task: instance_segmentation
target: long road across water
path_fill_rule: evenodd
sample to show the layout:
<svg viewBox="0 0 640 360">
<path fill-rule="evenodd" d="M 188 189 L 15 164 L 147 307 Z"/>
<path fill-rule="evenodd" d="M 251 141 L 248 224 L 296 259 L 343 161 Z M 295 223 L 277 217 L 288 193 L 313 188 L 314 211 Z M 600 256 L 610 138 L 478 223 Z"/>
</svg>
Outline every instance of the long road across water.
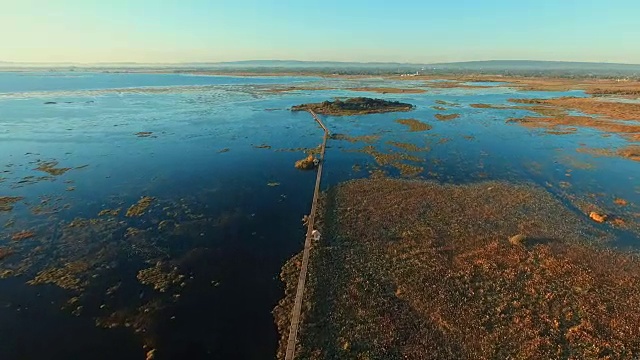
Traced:
<svg viewBox="0 0 640 360">
<path fill-rule="evenodd" d="M 313 234 L 317 203 L 319 193 L 325 154 L 326 143 L 330 134 L 328 129 L 312 110 L 308 110 L 315 120 L 322 128 L 324 131 L 323 141 L 321 146 L 320 157 L 318 168 L 311 209 L 308 219 L 308 226 L 304 246 L 302 263 L 297 286 L 295 299 L 291 317 L 291 322 L 290 329 L 285 356 L 285 360 L 293 360 L 295 357 L 295 351 L 301 311 L 309 260 L 310 251 Z"/>
</svg>

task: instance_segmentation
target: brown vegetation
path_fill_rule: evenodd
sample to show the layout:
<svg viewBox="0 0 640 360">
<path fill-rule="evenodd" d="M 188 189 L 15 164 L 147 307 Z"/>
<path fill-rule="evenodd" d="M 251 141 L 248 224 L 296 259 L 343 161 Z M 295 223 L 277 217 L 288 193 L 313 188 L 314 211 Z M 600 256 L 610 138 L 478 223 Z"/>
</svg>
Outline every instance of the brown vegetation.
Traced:
<svg viewBox="0 0 640 360">
<path fill-rule="evenodd" d="M 70 168 L 56 168 L 59 162 L 55 161 L 42 161 L 38 163 L 38 167 L 34 170 L 37 170 L 45 172 L 53 176 L 56 176 L 61 175 L 65 173 L 70 170 L 72 169 Z"/>
<path fill-rule="evenodd" d="M 409 152 L 416 152 L 427 151 L 430 149 L 426 148 L 422 148 L 412 143 L 399 142 L 395 141 L 387 141 L 387 144 L 391 145 Z"/>
<path fill-rule="evenodd" d="M 455 119 L 461 116 L 459 115 L 461 114 L 436 114 L 435 117 L 437 120 L 442 121 L 447 121 Z"/>
<path fill-rule="evenodd" d="M 143 196 L 135 205 L 130 206 L 125 215 L 127 217 L 139 217 L 143 215 L 150 206 L 153 201 L 155 198 L 147 196 Z"/>
<path fill-rule="evenodd" d="M 629 146 L 625 148 L 618 150 L 618 154 L 623 157 L 628 158 L 635 161 L 640 161 L 640 146 L 636 145 L 632 145 L 634 146 Z"/>
<path fill-rule="evenodd" d="M 13 250 L 9 248 L 0 247 L 0 261 L 12 255 L 13 254 Z"/>
<path fill-rule="evenodd" d="M 594 221 L 599 223 L 603 223 L 607 220 L 608 216 L 605 214 L 601 214 L 597 212 L 593 211 L 589 213 L 589 217 Z"/>
<path fill-rule="evenodd" d="M 602 116 L 612 119 L 625 120 L 640 120 L 640 104 L 611 101 L 605 101 L 601 99 L 594 98 L 560 97 L 562 98 L 544 99 L 509 99 L 510 102 L 528 104 L 553 106 L 564 109 L 577 110 L 586 114 Z"/>
<path fill-rule="evenodd" d="M 0 196 L 0 212 L 7 212 L 12 211 L 15 204 L 23 199 L 23 197 L 2 196 Z"/>
<path fill-rule="evenodd" d="M 316 168 L 316 165 L 314 161 L 315 159 L 313 155 L 308 155 L 306 158 L 296 161 L 294 165 L 296 169 L 305 170 L 312 170 Z"/>
<path fill-rule="evenodd" d="M 20 241 L 28 239 L 33 237 L 36 235 L 35 232 L 28 230 L 23 230 L 12 235 L 11 240 L 14 241 Z"/>
<path fill-rule="evenodd" d="M 563 116 L 561 117 L 535 117 L 513 118 L 506 121 L 509 122 L 514 122 L 526 127 L 535 128 L 554 128 L 559 126 L 586 127 L 593 128 L 605 132 L 623 134 L 633 141 L 640 138 L 640 125 L 631 124 L 618 121 L 599 119 L 583 116 Z"/>
<path fill-rule="evenodd" d="M 413 177 L 418 175 L 423 172 L 424 168 L 420 166 L 408 164 L 402 161 L 421 162 L 423 159 L 413 155 L 405 154 L 407 153 L 391 152 L 386 153 L 376 150 L 373 146 L 369 145 L 359 150 L 354 150 L 357 152 L 361 152 L 372 156 L 379 166 L 390 166 L 399 170 L 402 176 Z M 406 150 L 410 148 L 413 150 L 423 151 L 427 151 L 430 149 L 421 149 L 412 144 L 395 142 L 389 144 L 402 148 Z"/>
<path fill-rule="evenodd" d="M 409 119 L 399 119 L 395 121 L 398 123 L 408 126 L 410 130 L 408 131 L 412 132 L 416 132 L 425 131 L 432 129 L 432 126 L 416 119 L 411 118 Z"/>
<path fill-rule="evenodd" d="M 493 358 L 497 359 L 600 358 L 630 359 L 640 354 L 640 313 L 631 310 L 640 302 L 640 261 L 632 255 L 595 246 L 584 236 L 603 236 L 601 232 L 565 207 L 542 188 L 493 182 L 462 186 L 377 178 L 346 182 L 329 191 L 325 199 L 326 206 L 320 221 L 323 240 L 312 248 L 311 263 L 297 357 L 307 359 L 450 359 Z M 296 265 L 289 263 L 285 274 L 289 298 L 297 277 Z M 281 311 L 275 315 L 288 319 L 289 312 Z M 518 246 L 511 245 L 514 233 L 522 235 L 513 240 Z"/>
<path fill-rule="evenodd" d="M 335 133 L 330 135 L 330 138 L 334 140 L 340 140 L 347 141 L 351 143 L 361 142 L 368 143 L 373 143 L 379 140 L 380 139 L 380 135 L 371 135 L 353 136 L 347 135 L 345 134 Z"/>
<path fill-rule="evenodd" d="M 614 201 L 615 204 L 620 206 L 624 206 L 628 205 L 628 203 L 625 199 L 619 198 L 614 199 Z"/>
</svg>

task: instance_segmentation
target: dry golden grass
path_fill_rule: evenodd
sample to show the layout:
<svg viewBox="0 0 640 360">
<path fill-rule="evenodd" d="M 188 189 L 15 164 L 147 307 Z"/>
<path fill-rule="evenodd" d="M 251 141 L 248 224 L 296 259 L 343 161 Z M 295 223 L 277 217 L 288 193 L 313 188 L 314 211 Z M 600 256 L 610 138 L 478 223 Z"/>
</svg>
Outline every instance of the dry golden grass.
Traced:
<svg viewBox="0 0 640 360">
<path fill-rule="evenodd" d="M 587 359 L 603 358 L 632 359 L 640 354 L 640 313 L 633 311 L 640 301 L 640 262 L 636 256 L 596 246 L 590 241 L 603 236 L 586 217 L 571 212 L 544 190 L 536 187 L 490 182 L 464 186 L 442 185 L 436 183 L 394 180 L 379 177 L 344 183 L 328 192 L 320 224 L 323 237 L 313 248 L 298 357 L 308 359 L 537 359 L 564 358 Z M 521 233 L 526 241 L 514 246 L 508 240 Z M 297 271 L 284 278 L 295 283 Z"/>
</svg>

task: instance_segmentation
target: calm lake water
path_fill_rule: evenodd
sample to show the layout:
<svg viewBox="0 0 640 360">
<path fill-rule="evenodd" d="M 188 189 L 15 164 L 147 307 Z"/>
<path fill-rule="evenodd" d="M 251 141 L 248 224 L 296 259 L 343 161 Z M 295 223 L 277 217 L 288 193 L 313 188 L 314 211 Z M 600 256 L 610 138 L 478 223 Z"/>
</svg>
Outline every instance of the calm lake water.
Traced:
<svg viewBox="0 0 640 360">
<path fill-rule="evenodd" d="M 423 150 L 410 152 L 416 159 L 404 162 L 424 168 L 418 178 L 458 183 L 488 180 L 531 181 L 546 187 L 576 212 L 581 201 L 589 202 L 631 221 L 640 210 L 640 163 L 617 157 L 599 157 L 575 150 L 583 147 L 616 149 L 628 144 L 623 138 L 584 128 L 567 135 L 549 135 L 542 129 L 530 129 L 504 120 L 534 114 L 523 110 L 477 109 L 471 103 L 508 104 L 508 98 L 542 98 L 585 95 L 581 92 L 520 92 L 498 84 L 482 89 L 432 89 L 422 94 L 373 94 L 345 90 L 357 86 L 424 87 L 419 81 L 346 80 L 297 77 L 237 77 L 154 74 L 48 73 L 0 73 L 0 196 L 20 197 L 11 211 L 0 211 L 0 247 L 13 252 L 0 261 L 0 359 L 140 359 L 155 348 L 155 359 L 184 358 L 273 359 L 278 339 L 271 311 L 284 292 L 278 276 L 282 264 L 301 249 L 305 232 L 300 220 L 310 209 L 315 173 L 295 170 L 292 163 L 304 156 L 302 149 L 318 146 L 322 132 L 307 113 L 290 113 L 289 106 L 347 96 L 370 96 L 412 103 L 417 108 L 409 113 L 324 118 L 332 132 L 353 136 L 380 135 L 373 147 L 390 155 L 402 151 L 389 141 L 415 144 Z M 367 143 L 330 140 L 322 189 L 348 179 L 369 176 L 369 170 L 379 168 L 371 155 L 361 151 Z M 602 225 L 611 236 L 611 247 L 636 248 L 640 244 L 637 232 Z M 411 117 L 433 125 L 430 131 L 414 132 L 394 120 Z M 127 210 L 144 196 L 153 197 L 150 207 L 139 217 L 126 217 Z M 324 87 L 335 90 L 272 92 L 268 89 L 295 85 Z M 454 121 L 436 121 L 434 114 L 460 114 Z M 143 269 L 163 269 L 150 280 L 140 275 Z M 444 111 L 431 108 L 440 100 L 448 102 Z M 21 231 L 31 231 L 33 236 L 13 240 Z M 381 167 L 393 176 L 401 176 L 397 168 Z M 631 203 L 623 208 L 614 204 L 616 197 Z M 98 213 L 121 208 L 117 214 Z"/>
</svg>

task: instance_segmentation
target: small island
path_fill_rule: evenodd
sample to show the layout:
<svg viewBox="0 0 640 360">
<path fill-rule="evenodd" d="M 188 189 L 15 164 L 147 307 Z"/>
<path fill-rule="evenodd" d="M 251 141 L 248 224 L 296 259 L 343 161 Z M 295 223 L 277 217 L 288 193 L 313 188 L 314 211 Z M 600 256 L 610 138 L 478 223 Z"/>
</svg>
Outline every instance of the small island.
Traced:
<svg viewBox="0 0 640 360">
<path fill-rule="evenodd" d="M 350 98 L 344 100 L 337 99 L 334 101 L 326 101 L 319 103 L 313 103 L 297 105 L 292 107 L 290 111 L 304 111 L 311 110 L 319 114 L 340 116 L 347 115 L 357 115 L 392 112 L 402 112 L 411 111 L 414 107 L 413 105 L 396 101 L 389 101 L 381 99 L 377 99 L 362 97 Z"/>
</svg>

